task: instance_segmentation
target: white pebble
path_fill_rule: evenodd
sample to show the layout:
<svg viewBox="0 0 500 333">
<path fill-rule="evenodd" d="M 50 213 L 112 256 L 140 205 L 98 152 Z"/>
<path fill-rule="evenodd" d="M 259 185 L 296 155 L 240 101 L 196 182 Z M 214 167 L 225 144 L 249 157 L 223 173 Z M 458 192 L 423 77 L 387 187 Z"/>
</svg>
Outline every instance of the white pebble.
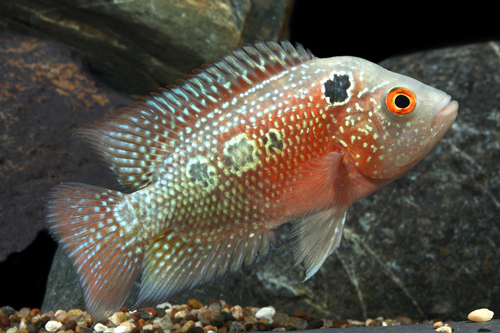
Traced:
<svg viewBox="0 0 500 333">
<path fill-rule="evenodd" d="M 99 332 L 103 332 L 109 329 L 108 328 L 108 327 L 100 323 L 97 323 L 94 327 L 94 331 Z"/>
<path fill-rule="evenodd" d="M 46 322 L 45 329 L 49 332 L 55 332 L 60 328 L 62 327 L 62 323 L 53 320 Z"/>
<path fill-rule="evenodd" d="M 437 332 L 447 333 L 451 333 L 453 332 L 453 328 L 450 326 L 446 324 L 445 325 L 436 329 Z"/>
<path fill-rule="evenodd" d="M 26 329 L 28 324 L 26 320 L 26 318 L 22 318 L 20 323 L 19 330 Z"/>
<path fill-rule="evenodd" d="M 472 321 L 477 322 L 484 322 L 488 321 L 492 319 L 494 315 L 494 312 L 489 310 L 490 309 L 483 308 L 472 311 L 467 318 Z"/>
<path fill-rule="evenodd" d="M 119 326 L 114 329 L 114 333 L 128 333 L 132 330 L 128 327 L 124 326 Z"/>
<path fill-rule="evenodd" d="M 172 308 L 172 305 L 170 303 L 166 302 L 164 303 L 159 304 L 158 303 L 157 308 L 163 308 L 161 309 L 168 307 L 168 308 Z"/>
<path fill-rule="evenodd" d="M 255 315 L 255 317 L 259 319 L 263 319 L 264 318 L 269 320 L 269 324 L 270 323 L 274 322 L 272 320 L 276 312 L 274 307 L 270 306 L 267 307 L 264 307 L 259 310 Z"/>
<path fill-rule="evenodd" d="M 142 330 L 153 330 L 153 325 L 151 324 L 146 324 L 148 325 L 144 325 L 142 328 Z"/>
</svg>

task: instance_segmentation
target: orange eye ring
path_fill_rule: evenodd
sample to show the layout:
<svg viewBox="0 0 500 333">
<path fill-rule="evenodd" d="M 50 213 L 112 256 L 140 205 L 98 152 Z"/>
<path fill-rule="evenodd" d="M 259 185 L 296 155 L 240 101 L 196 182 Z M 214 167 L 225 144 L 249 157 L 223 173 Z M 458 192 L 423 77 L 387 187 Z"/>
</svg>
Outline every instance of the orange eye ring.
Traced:
<svg viewBox="0 0 500 333">
<path fill-rule="evenodd" d="M 416 98 L 412 91 L 406 88 L 402 87 L 393 88 L 386 96 L 386 105 L 388 110 L 393 114 L 397 116 L 404 116 L 409 114 L 415 109 L 416 103 Z"/>
</svg>

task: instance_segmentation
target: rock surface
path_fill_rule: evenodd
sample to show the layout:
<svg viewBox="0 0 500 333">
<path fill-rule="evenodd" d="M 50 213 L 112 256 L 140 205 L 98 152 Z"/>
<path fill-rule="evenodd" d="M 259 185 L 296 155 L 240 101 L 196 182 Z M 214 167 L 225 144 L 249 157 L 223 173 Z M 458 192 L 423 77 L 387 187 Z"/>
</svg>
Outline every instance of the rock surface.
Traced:
<svg viewBox="0 0 500 333">
<path fill-rule="evenodd" d="M 128 94 L 145 95 L 161 86 L 171 83 L 230 48 L 256 40 L 287 39 L 289 21 L 293 0 L 250 0 L 164 1 L 113 1 L 91 0 L 20 0 L 4 2 L 0 16 L 3 28 L 45 37 L 49 37 L 72 46 L 83 52 L 93 71 L 112 87 Z"/>
<path fill-rule="evenodd" d="M 4 261 L 8 254 L 22 250 L 33 241 L 36 235 L 42 228 L 42 211 L 45 195 L 50 187 L 64 180 L 87 181 L 105 181 L 105 171 L 95 163 L 95 159 L 89 150 L 79 149 L 77 143 L 69 140 L 73 130 L 113 110 L 130 104 L 133 100 L 104 87 L 98 87 L 83 66 L 81 58 L 74 49 L 52 41 L 40 40 L 39 38 L 16 36 L 8 33 L 0 33 L 0 204 L 0 261 Z M 83 170 L 77 176 L 77 170 Z"/>
<path fill-rule="evenodd" d="M 264 306 L 271 304 L 280 312 L 289 313 L 301 308 L 315 316 L 333 316 L 341 318 L 353 318 L 406 315 L 415 318 L 465 318 L 470 309 L 487 307 L 496 312 L 500 311 L 500 285 L 497 278 L 500 274 L 500 260 L 498 254 L 500 199 L 500 180 L 498 166 L 500 159 L 500 111 L 497 104 L 500 99 L 500 43 L 487 43 L 425 52 L 387 60 L 383 66 L 425 82 L 449 93 L 460 102 L 459 115 L 455 124 L 434 151 L 403 177 L 353 206 L 349 212 L 345 235 L 339 250 L 328 259 L 316 275 L 305 283 L 299 283 L 304 277 L 302 269 L 290 270 L 293 265 L 287 225 L 280 229 L 282 246 L 273 252 L 269 261 L 244 274 L 228 278 L 204 289 L 177 297 L 171 302 L 184 302 L 191 297 L 204 302 L 221 297 L 231 304 Z M 65 275 L 69 271 L 56 259 L 51 273 L 44 310 L 83 306 L 75 296 L 75 282 L 68 288 Z M 72 299 L 75 303 L 63 303 Z"/>
</svg>

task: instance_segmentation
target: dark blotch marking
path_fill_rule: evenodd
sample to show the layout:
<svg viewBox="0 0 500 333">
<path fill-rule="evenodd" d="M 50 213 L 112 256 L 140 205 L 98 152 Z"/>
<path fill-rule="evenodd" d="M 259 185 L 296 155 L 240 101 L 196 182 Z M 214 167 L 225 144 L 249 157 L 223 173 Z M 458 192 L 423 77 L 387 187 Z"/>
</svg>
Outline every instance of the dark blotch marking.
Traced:
<svg viewBox="0 0 500 333">
<path fill-rule="evenodd" d="M 245 140 L 242 140 L 237 143 L 228 146 L 225 151 L 229 161 L 235 170 L 238 171 L 245 168 L 247 166 L 256 163 L 256 159 L 254 158 L 254 154 L 257 159 L 258 155 L 255 150 L 254 146 L 249 143 Z"/>
<path fill-rule="evenodd" d="M 346 100 L 348 96 L 347 91 L 351 85 L 348 75 L 334 75 L 333 80 L 327 80 L 324 85 L 325 87 L 325 96 L 330 98 L 330 103 L 332 104 L 336 103 L 340 103 Z"/>
<path fill-rule="evenodd" d="M 216 185 L 213 178 L 215 174 L 211 169 L 207 163 L 197 162 L 190 165 L 189 169 L 187 171 L 189 177 L 192 182 L 205 187 L 212 186 Z"/>
</svg>

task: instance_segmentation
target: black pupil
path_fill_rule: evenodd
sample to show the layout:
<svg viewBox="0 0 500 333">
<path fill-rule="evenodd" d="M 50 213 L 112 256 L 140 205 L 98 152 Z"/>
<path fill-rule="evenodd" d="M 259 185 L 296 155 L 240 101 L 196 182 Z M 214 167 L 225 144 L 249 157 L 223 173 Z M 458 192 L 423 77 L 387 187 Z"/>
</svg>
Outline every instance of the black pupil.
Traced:
<svg viewBox="0 0 500 333">
<path fill-rule="evenodd" d="M 410 106 L 410 100 L 407 96 L 403 95 L 398 95 L 395 99 L 394 101 L 397 108 L 404 109 Z"/>
</svg>

